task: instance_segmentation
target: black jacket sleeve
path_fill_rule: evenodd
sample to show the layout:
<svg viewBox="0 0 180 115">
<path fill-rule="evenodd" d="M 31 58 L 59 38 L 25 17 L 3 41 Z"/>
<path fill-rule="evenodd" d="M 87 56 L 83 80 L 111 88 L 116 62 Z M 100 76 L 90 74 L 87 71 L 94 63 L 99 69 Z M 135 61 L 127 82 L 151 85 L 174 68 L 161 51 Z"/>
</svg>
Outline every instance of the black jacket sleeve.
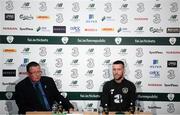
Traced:
<svg viewBox="0 0 180 115">
<path fill-rule="evenodd" d="M 35 111 L 33 107 L 32 109 L 30 106 L 27 106 L 25 101 L 26 99 L 24 97 L 24 93 L 22 92 L 24 92 L 20 86 L 16 86 L 15 89 L 15 91 L 14 98 L 19 109 L 19 114 L 25 114 L 26 111 Z"/>
<path fill-rule="evenodd" d="M 130 97 L 130 107 L 134 107 L 135 106 L 135 102 L 137 97 L 136 96 L 136 88 L 134 84 L 131 85 L 131 91 L 129 99 Z"/>
<path fill-rule="evenodd" d="M 60 103 L 61 102 L 64 109 L 67 111 L 71 108 L 74 108 L 72 104 L 70 102 L 68 98 L 64 98 L 60 93 L 57 88 L 55 83 L 53 79 L 51 77 L 51 83 L 53 91 L 53 95 L 54 99 L 57 103 Z"/>
<path fill-rule="evenodd" d="M 108 82 L 106 82 L 103 87 L 103 90 L 101 96 L 101 104 L 99 104 L 103 107 L 105 107 L 105 105 L 106 103 L 108 107 L 109 103 L 109 91 Z"/>
</svg>

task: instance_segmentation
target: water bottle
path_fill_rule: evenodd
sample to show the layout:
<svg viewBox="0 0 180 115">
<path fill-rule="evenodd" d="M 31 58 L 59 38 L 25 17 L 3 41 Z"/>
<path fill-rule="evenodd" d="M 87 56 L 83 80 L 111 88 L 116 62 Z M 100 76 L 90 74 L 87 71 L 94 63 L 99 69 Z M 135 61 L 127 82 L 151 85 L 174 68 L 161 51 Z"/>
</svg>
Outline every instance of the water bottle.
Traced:
<svg viewBox="0 0 180 115">
<path fill-rule="evenodd" d="M 61 100 L 58 105 L 58 113 L 63 113 L 63 108 Z"/>
<path fill-rule="evenodd" d="M 57 103 L 54 103 L 52 106 L 52 113 L 55 114 L 57 113 L 57 109 L 58 109 Z"/>
<path fill-rule="evenodd" d="M 135 112 L 136 110 L 139 114 L 140 110 L 140 106 L 141 108 L 140 101 L 138 100 L 136 100 L 135 108 Z"/>
<path fill-rule="evenodd" d="M 108 104 L 106 104 L 105 103 L 104 110 L 105 115 L 108 115 L 109 113 L 109 111 Z"/>
<path fill-rule="evenodd" d="M 134 104 L 131 102 L 130 105 L 129 112 L 132 114 L 134 114 L 135 110 Z"/>
<path fill-rule="evenodd" d="M 102 115 L 103 111 L 103 109 L 101 105 L 98 109 L 98 114 L 101 115 Z"/>
</svg>

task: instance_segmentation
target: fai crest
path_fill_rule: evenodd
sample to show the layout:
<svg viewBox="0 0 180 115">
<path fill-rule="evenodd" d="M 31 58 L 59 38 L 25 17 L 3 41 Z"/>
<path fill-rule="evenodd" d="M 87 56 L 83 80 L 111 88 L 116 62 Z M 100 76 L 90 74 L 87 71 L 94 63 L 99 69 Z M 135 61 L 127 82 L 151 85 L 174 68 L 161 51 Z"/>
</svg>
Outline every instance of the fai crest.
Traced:
<svg viewBox="0 0 180 115">
<path fill-rule="evenodd" d="M 170 101 L 172 101 L 174 99 L 175 95 L 171 93 L 170 92 L 167 96 Z"/>
<path fill-rule="evenodd" d="M 12 36 L 7 36 L 6 40 L 7 40 L 8 43 L 12 43 L 14 39 L 14 37 Z"/>
<path fill-rule="evenodd" d="M 13 94 L 12 92 L 6 92 L 6 94 L 5 94 L 7 99 L 11 100 L 10 99 L 12 98 Z"/>
<path fill-rule="evenodd" d="M 116 38 L 115 39 L 115 43 L 119 45 L 121 43 L 122 39 L 123 38 L 118 37 Z"/>
<path fill-rule="evenodd" d="M 176 38 L 170 38 L 169 41 L 171 45 L 174 45 L 176 42 Z"/>
<path fill-rule="evenodd" d="M 62 39 L 61 39 L 63 44 L 67 44 L 69 39 L 68 37 L 62 37 Z"/>
<path fill-rule="evenodd" d="M 67 97 L 68 94 L 66 92 L 62 92 L 61 94 L 64 98 L 68 98 Z"/>
<path fill-rule="evenodd" d="M 128 88 L 127 87 L 123 87 L 125 88 L 122 88 L 122 92 L 125 94 L 129 93 L 128 92 Z"/>
</svg>

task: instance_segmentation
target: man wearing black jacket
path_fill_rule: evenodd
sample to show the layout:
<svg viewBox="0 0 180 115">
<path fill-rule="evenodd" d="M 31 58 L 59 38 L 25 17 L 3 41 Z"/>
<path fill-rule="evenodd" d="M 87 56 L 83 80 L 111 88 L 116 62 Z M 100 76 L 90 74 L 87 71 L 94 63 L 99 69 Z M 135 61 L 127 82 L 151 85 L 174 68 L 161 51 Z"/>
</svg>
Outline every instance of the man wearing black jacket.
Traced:
<svg viewBox="0 0 180 115">
<path fill-rule="evenodd" d="M 115 61 L 112 66 L 112 70 L 114 79 L 105 83 L 103 87 L 103 91 L 101 97 L 101 105 L 102 107 L 107 109 L 108 107 L 109 111 L 111 111 L 126 112 L 128 111 L 133 112 L 134 112 L 135 108 L 136 92 L 136 88 L 134 84 L 128 80 L 124 78 L 124 63 L 125 62 L 117 60 L 119 61 Z"/>
<path fill-rule="evenodd" d="M 19 114 L 24 114 L 28 111 L 51 111 L 52 109 L 52 105 L 55 103 L 61 103 L 63 107 L 66 111 L 72 110 L 73 108 L 72 104 L 70 103 L 68 99 L 65 98 L 61 95 L 60 94 L 57 88 L 53 79 L 49 77 L 43 76 L 41 76 L 41 68 L 39 64 L 35 62 L 30 62 L 27 66 L 26 68 L 27 70 L 28 77 L 27 77 L 18 83 L 15 88 L 15 100 L 17 105 L 19 109 Z"/>
</svg>

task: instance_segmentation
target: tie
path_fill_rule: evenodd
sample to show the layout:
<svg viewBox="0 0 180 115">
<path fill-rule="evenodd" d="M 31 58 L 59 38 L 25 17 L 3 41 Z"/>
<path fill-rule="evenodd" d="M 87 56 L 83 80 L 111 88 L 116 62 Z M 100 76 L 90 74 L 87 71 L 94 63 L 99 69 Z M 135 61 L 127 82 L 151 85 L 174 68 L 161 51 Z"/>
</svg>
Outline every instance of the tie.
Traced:
<svg viewBox="0 0 180 115">
<path fill-rule="evenodd" d="M 39 87 L 39 84 L 37 83 L 36 82 L 35 87 L 36 92 L 39 102 L 41 103 L 42 107 L 46 109 L 46 106 L 44 101 L 43 96 Z"/>
</svg>

